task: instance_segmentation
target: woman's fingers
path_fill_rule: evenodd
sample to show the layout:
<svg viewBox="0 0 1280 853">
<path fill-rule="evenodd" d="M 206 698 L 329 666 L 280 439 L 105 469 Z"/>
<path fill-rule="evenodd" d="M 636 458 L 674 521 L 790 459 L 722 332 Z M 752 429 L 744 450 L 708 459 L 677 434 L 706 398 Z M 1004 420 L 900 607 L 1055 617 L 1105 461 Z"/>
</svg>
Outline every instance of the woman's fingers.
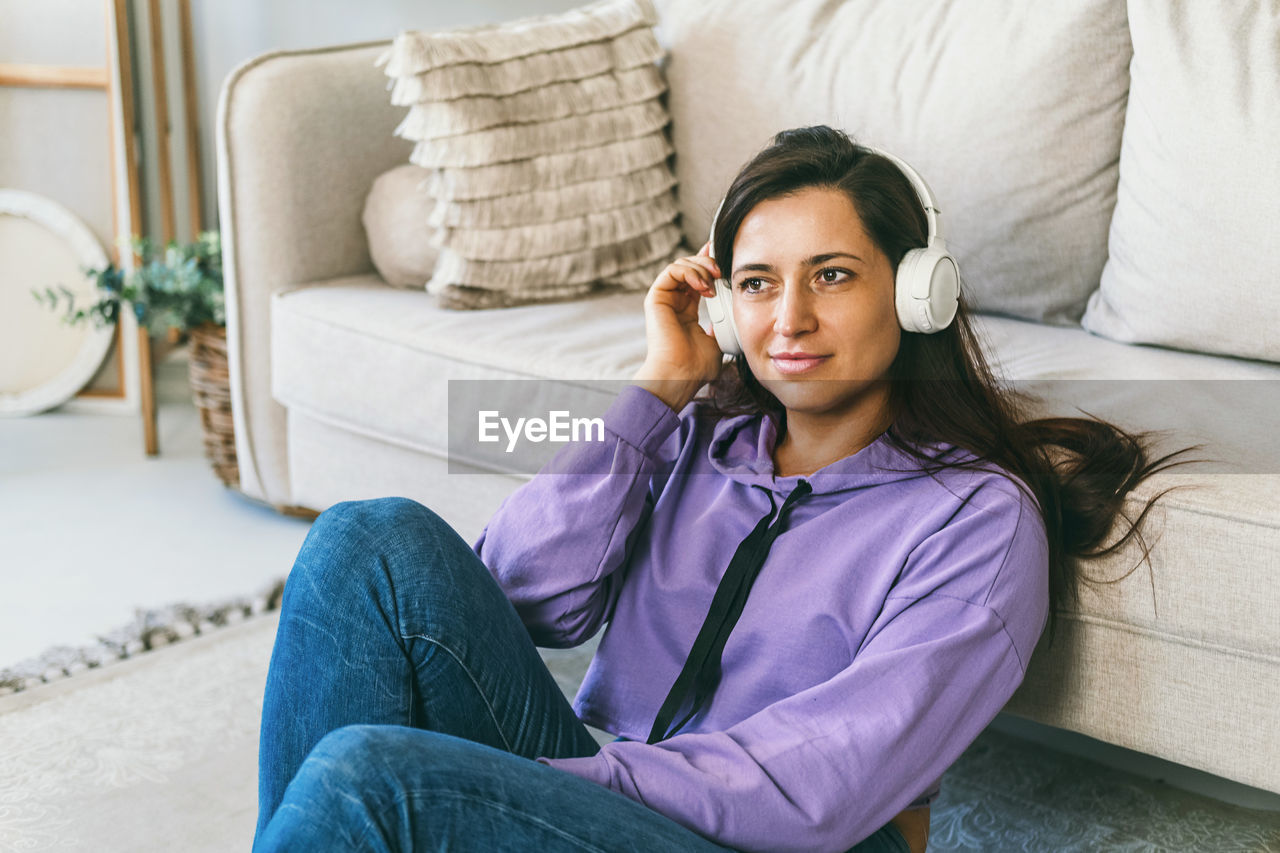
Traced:
<svg viewBox="0 0 1280 853">
<path fill-rule="evenodd" d="M 720 276 L 720 271 L 718 266 L 715 261 L 704 256 L 693 256 L 688 259 L 690 262 L 698 264 L 701 268 L 706 270 L 709 276 L 713 281 Z"/>
<path fill-rule="evenodd" d="M 684 257 L 676 260 L 666 269 L 674 281 L 682 281 L 698 292 L 705 296 L 714 295 L 713 287 L 716 269 L 699 263 L 692 257 Z"/>
<path fill-rule="evenodd" d="M 663 366 L 664 373 L 688 373 L 701 382 L 710 381 L 719 371 L 723 359 L 712 332 L 702 327 L 699 322 L 699 299 L 714 297 L 714 281 L 720 271 L 714 260 L 709 258 L 709 243 L 696 255 L 678 258 L 670 263 L 656 279 L 645 299 L 647 351 L 646 362 Z"/>
<path fill-rule="evenodd" d="M 695 256 L 690 256 L 690 259 L 695 261 L 707 268 L 712 272 L 713 277 L 720 277 L 720 271 L 718 263 L 710 256 L 711 244 L 708 240 Z"/>
<path fill-rule="evenodd" d="M 655 282 L 652 288 L 658 295 L 667 295 L 667 298 L 683 298 L 697 295 L 705 292 L 705 287 L 700 281 L 698 274 L 686 266 L 673 262 L 663 271 Z"/>
<path fill-rule="evenodd" d="M 676 261 L 679 268 L 684 271 L 684 280 L 704 295 L 709 295 L 712 291 L 715 276 L 708 270 L 687 257 Z"/>
</svg>

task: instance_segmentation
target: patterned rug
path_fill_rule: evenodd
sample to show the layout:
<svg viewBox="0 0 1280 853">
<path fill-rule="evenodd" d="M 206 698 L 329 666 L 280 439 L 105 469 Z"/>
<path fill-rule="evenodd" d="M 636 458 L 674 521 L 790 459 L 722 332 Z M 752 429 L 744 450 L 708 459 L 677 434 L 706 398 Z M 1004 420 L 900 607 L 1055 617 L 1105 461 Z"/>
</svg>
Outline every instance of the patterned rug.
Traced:
<svg viewBox="0 0 1280 853">
<path fill-rule="evenodd" d="M 1280 850 L 1280 813 L 1252 810 L 1231 805 L 1054 750 L 988 728 L 946 774 L 931 816 L 929 851 L 1124 851 L 1128 853 L 1162 853 L 1166 851 L 1203 851 L 1207 853 L 1238 853 Z"/>
<path fill-rule="evenodd" d="M 0 850 L 90 849 L 98 853 L 139 849 L 140 839 L 169 838 L 169 848 L 199 853 L 246 848 L 255 821 L 257 732 L 263 684 L 278 619 L 278 588 L 218 607 L 143 613 L 112 644 L 129 638 L 125 659 L 111 665 L 36 676 L 34 663 L 12 694 L 0 697 Z M 1280 813 L 1240 808 L 988 728 L 947 772 L 932 815 L 929 851 L 1137 851 L 1280 852 Z M 571 697 L 594 650 L 595 642 L 572 650 L 539 650 L 561 687 Z"/>
</svg>

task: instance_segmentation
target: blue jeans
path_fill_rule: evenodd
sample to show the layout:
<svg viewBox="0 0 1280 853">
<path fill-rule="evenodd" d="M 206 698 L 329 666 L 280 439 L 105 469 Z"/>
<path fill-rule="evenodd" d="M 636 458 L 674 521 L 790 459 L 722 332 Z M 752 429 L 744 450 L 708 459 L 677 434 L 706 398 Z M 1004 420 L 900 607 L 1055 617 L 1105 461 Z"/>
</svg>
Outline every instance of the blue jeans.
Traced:
<svg viewBox="0 0 1280 853">
<path fill-rule="evenodd" d="M 313 522 L 286 583 L 264 697 L 259 758 L 259 812 L 254 851 L 381 850 L 693 851 L 711 853 L 729 850 L 613 790 L 531 760 L 535 757 L 593 756 L 600 748 L 556 684 L 509 600 L 467 542 L 432 511 L 411 499 L 394 497 L 335 504 Z M 907 852 L 898 829 L 888 824 L 856 847 L 858 853 Z"/>
</svg>

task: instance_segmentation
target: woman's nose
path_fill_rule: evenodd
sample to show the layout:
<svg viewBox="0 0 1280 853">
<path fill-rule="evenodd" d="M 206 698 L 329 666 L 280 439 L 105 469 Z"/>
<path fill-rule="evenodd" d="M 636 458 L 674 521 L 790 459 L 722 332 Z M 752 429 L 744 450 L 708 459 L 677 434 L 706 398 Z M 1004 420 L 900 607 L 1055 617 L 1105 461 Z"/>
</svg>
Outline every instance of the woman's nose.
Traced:
<svg viewBox="0 0 1280 853">
<path fill-rule="evenodd" d="M 774 324 L 774 333 L 780 336 L 791 337 L 813 330 L 817 326 L 811 298 L 812 294 L 804 287 L 787 283 L 783 285 L 781 297 L 777 302 Z"/>
</svg>

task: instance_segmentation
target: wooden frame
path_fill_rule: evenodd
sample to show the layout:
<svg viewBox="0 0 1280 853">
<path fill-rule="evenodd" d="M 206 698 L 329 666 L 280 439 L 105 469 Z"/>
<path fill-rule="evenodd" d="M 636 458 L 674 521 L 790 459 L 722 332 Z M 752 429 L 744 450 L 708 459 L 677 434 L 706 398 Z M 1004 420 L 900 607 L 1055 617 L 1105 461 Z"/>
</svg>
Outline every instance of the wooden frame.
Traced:
<svg viewBox="0 0 1280 853">
<path fill-rule="evenodd" d="M 108 90 L 110 83 L 107 67 L 54 66 L 0 63 L 0 85 L 10 86 L 68 88 L 80 88 L 100 90 Z"/>
<path fill-rule="evenodd" d="M 133 131 L 132 77 L 125 0 L 103 0 L 107 54 L 105 66 L 61 66 L 22 64 L 0 64 L 0 86 L 64 89 L 87 89 L 101 91 L 107 96 L 108 129 L 111 170 L 110 180 L 112 233 L 117 243 L 141 227 L 140 194 L 136 165 L 136 141 Z M 82 389 L 75 400 L 104 401 L 122 401 L 130 408 L 143 399 L 141 393 L 132 393 L 126 370 L 126 364 L 136 365 L 135 373 L 149 378 L 150 365 L 137 363 L 141 352 L 127 342 L 138 332 L 131 316 L 124 312 L 113 333 L 117 356 L 117 390 Z M 123 164 L 127 186 L 123 195 L 127 206 L 130 232 L 121 227 L 120 144 L 125 149 Z M 118 245 L 110 245 L 107 252 L 113 262 L 129 264 L 133 259 L 121 259 Z"/>
<path fill-rule="evenodd" d="M 141 179 L 138 166 L 138 140 L 134 129 L 137 113 L 134 100 L 135 82 L 129 21 L 129 0 L 103 0 L 106 26 L 107 59 L 104 67 L 0 64 L 0 86 L 98 90 L 107 94 L 111 180 L 112 232 L 117 244 L 110 247 L 109 256 L 118 265 L 130 269 L 139 260 L 127 251 L 122 258 L 119 245 L 128 245 L 132 237 L 144 233 Z M 140 328 L 131 312 L 125 311 L 114 332 L 117 356 L 118 390 L 82 389 L 66 407 L 72 410 L 103 411 L 101 406 L 119 401 L 142 412 L 146 453 L 158 454 L 151 337 L 145 328 Z M 160 237 L 166 242 L 177 237 L 170 122 L 164 43 L 162 0 L 147 0 L 148 54 L 151 65 L 151 86 L 156 112 L 155 160 L 160 201 L 159 220 Z M 202 230 L 202 203 L 194 61 L 189 0 L 173 0 L 177 9 L 183 92 L 188 202 L 191 239 Z M 160 348 L 177 343 L 172 329 Z M 131 382 L 125 367 L 136 376 Z"/>
<path fill-rule="evenodd" d="M 187 161 L 189 218 L 194 236 L 203 230 L 203 201 L 198 140 L 199 136 L 198 108 L 190 0 L 177 0 L 179 15 L 179 27 L 182 56 L 186 135 L 186 157 Z"/>
<path fill-rule="evenodd" d="M 166 242 L 177 238 L 177 225 L 172 144 L 172 127 L 168 97 L 168 82 L 164 33 L 165 17 L 161 0 L 147 0 L 146 13 L 150 67 L 151 92 L 155 111 L 155 163 L 159 205 L 159 227 L 161 241 Z M 178 32 L 186 148 L 187 188 L 190 218 L 188 239 L 194 239 L 202 229 L 202 200 L 199 164 L 197 106 L 189 0 L 174 0 L 178 14 Z M 155 454 L 155 411 L 152 381 L 152 342 L 144 330 L 139 338 L 139 346 L 144 351 L 143 404 L 148 454 Z M 159 345 L 161 354 L 178 341 L 177 329 L 171 329 Z"/>
</svg>

